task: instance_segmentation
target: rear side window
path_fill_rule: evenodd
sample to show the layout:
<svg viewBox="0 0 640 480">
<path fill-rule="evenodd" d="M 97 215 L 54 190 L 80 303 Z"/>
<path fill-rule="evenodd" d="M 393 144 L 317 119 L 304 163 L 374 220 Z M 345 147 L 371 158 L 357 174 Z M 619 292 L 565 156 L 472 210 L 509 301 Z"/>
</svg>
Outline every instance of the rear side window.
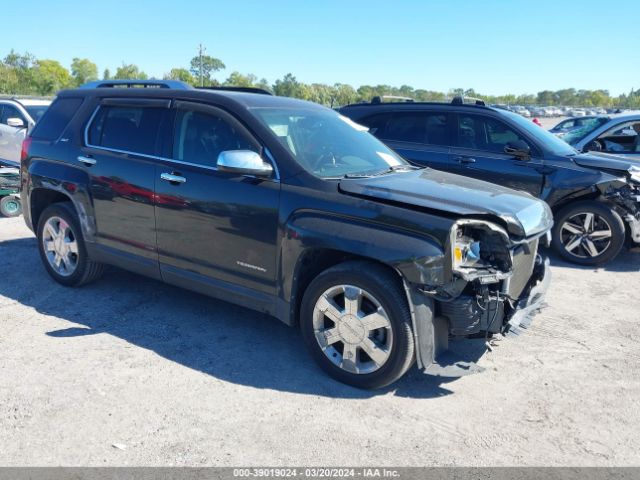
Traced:
<svg viewBox="0 0 640 480">
<path fill-rule="evenodd" d="M 162 108 L 131 106 L 102 106 L 95 117 L 89 129 L 88 136 L 88 145 L 135 153 L 153 155 L 157 153 L 160 126 L 167 109 Z"/>
<path fill-rule="evenodd" d="M 31 134 L 33 138 L 53 141 L 59 138 L 82 103 L 83 99 L 75 97 L 59 98 L 52 103 L 36 126 Z"/>
<path fill-rule="evenodd" d="M 417 143 L 429 145 L 450 146 L 451 144 L 449 132 L 449 117 L 447 114 L 435 112 L 408 112 L 406 113 L 396 113 L 379 116 L 364 121 L 365 125 L 370 126 L 370 132 L 379 138 L 384 140 Z"/>
</svg>

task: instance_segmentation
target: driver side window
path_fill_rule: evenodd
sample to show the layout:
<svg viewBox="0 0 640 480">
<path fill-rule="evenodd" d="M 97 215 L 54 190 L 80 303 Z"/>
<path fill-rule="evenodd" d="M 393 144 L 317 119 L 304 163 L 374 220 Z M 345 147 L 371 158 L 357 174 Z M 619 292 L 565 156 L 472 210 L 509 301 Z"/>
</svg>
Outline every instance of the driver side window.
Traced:
<svg viewBox="0 0 640 480">
<path fill-rule="evenodd" d="M 21 119 L 26 126 L 26 122 L 22 114 L 14 107 L 10 105 L 3 105 L 5 106 L 0 105 L 0 123 L 6 125 L 8 124 L 8 118 L 16 118 Z"/>
<path fill-rule="evenodd" d="M 209 167 L 215 167 L 220 153 L 224 151 L 235 150 L 252 150 L 258 152 L 258 148 L 252 143 L 238 127 L 221 115 L 217 115 L 196 110 L 178 109 L 176 117 L 173 135 L 173 159 Z"/>
<path fill-rule="evenodd" d="M 617 125 L 599 136 L 597 142 L 603 151 L 611 153 L 640 153 L 640 120 Z M 594 150 L 598 149 L 598 145 L 592 145 Z"/>
<path fill-rule="evenodd" d="M 502 122 L 488 117 L 473 115 L 458 115 L 458 147 L 482 150 L 498 153 L 504 153 L 504 148 L 510 143 L 518 140 L 527 141 L 514 130 Z"/>
</svg>

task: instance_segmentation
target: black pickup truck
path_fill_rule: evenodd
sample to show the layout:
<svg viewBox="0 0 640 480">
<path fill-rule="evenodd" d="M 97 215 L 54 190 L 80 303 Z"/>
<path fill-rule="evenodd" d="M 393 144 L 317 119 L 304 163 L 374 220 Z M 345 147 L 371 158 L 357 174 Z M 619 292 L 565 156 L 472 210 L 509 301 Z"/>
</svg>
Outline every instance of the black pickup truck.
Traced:
<svg viewBox="0 0 640 480">
<path fill-rule="evenodd" d="M 450 337 L 504 334 L 525 328 L 542 301 L 548 282 L 548 262 L 538 254 L 538 244 L 548 240 L 553 218 L 548 205 L 530 195 L 469 178 L 410 165 L 357 124 L 331 110 L 312 103 L 255 92 L 195 89 L 175 81 L 95 83 L 61 93 L 23 144 L 21 178 L 25 222 L 37 235 L 40 254 L 47 272 L 62 285 L 79 286 L 97 278 L 106 263 L 273 315 L 289 325 L 299 325 L 313 357 L 326 372 L 343 382 L 366 389 L 388 385 L 403 375 L 415 360 L 426 373 L 446 374 L 448 366 L 438 363 Z"/>
</svg>

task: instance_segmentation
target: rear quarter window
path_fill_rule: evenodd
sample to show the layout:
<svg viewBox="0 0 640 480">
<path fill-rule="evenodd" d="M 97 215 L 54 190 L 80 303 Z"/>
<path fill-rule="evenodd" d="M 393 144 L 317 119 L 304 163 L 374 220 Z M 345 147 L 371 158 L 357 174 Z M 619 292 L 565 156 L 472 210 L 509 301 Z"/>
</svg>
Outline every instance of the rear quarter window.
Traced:
<svg viewBox="0 0 640 480">
<path fill-rule="evenodd" d="M 60 137 L 82 103 L 84 99 L 76 97 L 66 97 L 56 99 L 47 110 L 32 132 L 31 137 L 38 139 L 53 141 Z"/>
<path fill-rule="evenodd" d="M 88 146 L 93 146 L 128 152 L 150 155 L 154 155 L 158 149 L 160 126 L 166 111 L 164 108 L 128 106 L 102 106 L 98 112 L 89 128 L 88 137 Z"/>
</svg>

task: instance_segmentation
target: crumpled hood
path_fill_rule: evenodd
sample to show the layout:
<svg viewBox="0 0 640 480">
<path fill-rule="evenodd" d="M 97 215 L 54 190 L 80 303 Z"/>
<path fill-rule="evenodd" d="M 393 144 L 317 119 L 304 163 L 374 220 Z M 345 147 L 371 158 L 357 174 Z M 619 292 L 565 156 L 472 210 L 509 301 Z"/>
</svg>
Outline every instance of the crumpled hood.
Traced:
<svg viewBox="0 0 640 480">
<path fill-rule="evenodd" d="M 526 193 L 471 178 L 430 169 L 422 169 L 413 171 L 361 178 L 347 178 L 340 181 L 339 187 L 342 192 L 370 198 L 422 207 L 463 216 L 468 215 L 486 215 L 497 216 L 506 222 L 511 233 L 527 237 L 541 233 L 551 228 L 553 223 L 552 212 L 546 203 Z"/>
<path fill-rule="evenodd" d="M 619 156 L 613 154 L 601 153 L 588 153 L 584 154 L 581 154 L 570 157 L 573 162 L 583 167 L 596 169 L 612 173 L 619 172 L 627 175 L 633 168 L 640 169 L 640 161 L 629 157 Z"/>
</svg>

